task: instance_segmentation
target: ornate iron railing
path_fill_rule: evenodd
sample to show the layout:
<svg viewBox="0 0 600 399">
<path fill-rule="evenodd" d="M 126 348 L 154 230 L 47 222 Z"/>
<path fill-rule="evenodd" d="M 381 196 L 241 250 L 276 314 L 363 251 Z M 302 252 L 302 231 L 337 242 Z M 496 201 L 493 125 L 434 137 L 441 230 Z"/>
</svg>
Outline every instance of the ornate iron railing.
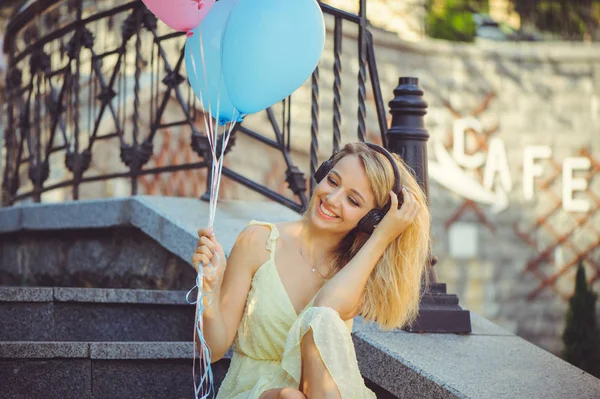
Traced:
<svg viewBox="0 0 600 399">
<path fill-rule="evenodd" d="M 87 0 L 36 0 L 18 13 L 8 25 L 4 50 L 8 54 L 5 144 L 5 159 L 2 186 L 2 205 L 7 206 L 25 199 L 40 202 L 42 193 L 70 186 L 74 200 L 78 199 L 80 184 L 127 177 L 131 183 L 131 194 L 138 194 L 138 179 L 148 175 L 210 168 L 211 159 L 206 135 L 195 124 L 198 115 L 194 97 L 182 74 L 184 33 L 162 33 L 156 19 L 139 0 L 118 4 L 113 0 L 94 2 Z M 321 4 L 323 11 L 333 19 L 332 150 L 337 150 L 341 144 L 342 100 L 342 59 L 343 25 L 352 24 L 358 29 L 357 124 L 357 139 L 366 140 L 367 77 L 369 73 L 381 141 L 403 158 L 427 194 L 428 181 L 426 145 L 429 135 L 423 124 L 427 106 L 416 78 L 401 77 L 390 104 L 391 126 L 387 129 L 386 115 L 379 84 L 372 37 L 365 18 L 366 0 L 359 0 L 359 14 L 355 15 Z M 241 123 L 232 134 L 243 135 L 279 151 L 286 164 L 286 180 L 295 197 L 291 199 L 224 166 L 223 175 L 300 213 L 306 205 L 314 184 L 307 188 L 305 176 L 292 160 L 289 109 L 294 94 L 283 102 L 284 115 L 280 124 L 272 108 L 265 111 L 273 134 L 258 132 Z M 459 308 L 457 296 L 445 294 L 445 284 L 431 284 L 429 293 L 423 297 L 419 318 L 412 331 L 465 333 L 471 331 L 469 313 Z M 147 166 L 154 153 L 154 143 L 161 134 L 169 138 L 168 129 L 175 126 L 190 128 L 191 146 L 200 160 L 155 167 Z M 320 66 L 314 72 L 311 79 L 310 175 L 317 169 L 319 152 L 320 74 L 324 67 Z M 89 174 L 94 157 L 103 157 L 99 147 L 102 142 L 119 143 L 107 146 L 109 151 L 118 149 L 120 160 L 127 169 L 123 172 Z M 52 184 L 46 183 L 57 161 L 49 158 L 63 155 L 62 161 L 70 173 L 70 177 Z M 173 122 L 163 122 L 162 118 L 169 103 L 175 104 L 184 116 Z M 149 86 L 149 105 L 145 113 L 142 107 L 145 86 Z"/>
<path fill-rule="evenodd" d="M 194 97 L 182 70 L 185 34 L 164 30 L 140 0 L 124 3 L 108 0 L 97 2 L 85 0 L 37 0 L 16 14 L 7 27 L 4 50 L 8 57 L 4 171 L 2 182 L 2 205 L 7 206 L 26 199 L 40 202 L 42 193 L 70 186 L 73 199 L 78 199 L 81 184 L 119 178 L 129 178 L 132 195 L 138 194 L 138 180 L 145 175 L 208 168 L 211 161 L 206 135 L 195 123 L 199 116 Z M 366 132 L 367 86 L 371 86 L 381 138 L 385 142 L 386 114 L 379 84 L 372 37 L 365 16 L 366 0 L 359 0 L 360 13 L 353 14 L 320 4 L 332 25 L 333 55 L 333 86 L 325 89 L 333 91 L 333 150 L 339 148 L 341 140 L 342 98 L 342 43 L 346 40 L 341 27 L 349 24 L 356 27 L 358 34 L 358 82 L 357 138 L 364 142 Z M 266 112 L 272 131 L 268 134 L 251 129 L 243 123 L 234 130 L 233 135 L 244 135 L 279 151 L 286 164 L 286 180 L 294 196 L 290 198 L 224 166 L 223 175 L 300 213 L 306 205 L 314 184 L 307 188 L 305 176 L 291 158 L 290 116 L 279 121 L 272 108 Z M 174 126 L 189 128 L 192 148 L 199 157 L 197 161 L 156 167 L 149 167 L 157 135 Z M 311 82 L 310 176 L 318 166 L 320 93 L 323 89 L 319 77 L 321 66 L 314 71 Z M 89 174 L 90 165 L 98 155 L 95 150 L 100 142 L 115 143 L 108 147 L 118 152 L 125 171 Z M 48 183 L 58 155 L 69 172 L 67 178 Z M 181 110 L 181 120 L 167 123 L 161 121 L 169 103 Z M 282 104 L 289 109 L 294 94 Z"/>
</svg>

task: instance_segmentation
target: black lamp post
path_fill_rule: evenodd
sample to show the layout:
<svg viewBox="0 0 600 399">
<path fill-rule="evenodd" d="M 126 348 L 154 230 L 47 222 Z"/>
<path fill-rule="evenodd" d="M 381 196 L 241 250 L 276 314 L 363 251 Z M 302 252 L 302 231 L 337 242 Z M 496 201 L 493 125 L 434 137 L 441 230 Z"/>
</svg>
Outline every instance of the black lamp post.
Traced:
<svg viewBox="0 0 600 399">
<path fill-rule="evenodd" d="M 391 126 L 386 135 L 388 149 L 398 154 L 414 172 L 415 177 L 428 198 L 429 194 L 428 187 L 427 144 L 429 134 L 424 126 L 424 117 L 426 113 L 427 105 L 423 98 L 423 92 L 419 86 L 418 78 L 410 77 L 401 77 L 398 85 L 394 91 L 394 99 L 389 102 L 390 112 L 393 116 Z M 459 298 L 455 295 L 446 293 L 446 284 L 437 282 L 433 267 L 436 261 L 432 255 L 431 265 L 428 270 L 430 285 L 421 300 L 418 319 L 414 324 L 405 330 L 412 332 L 454 333 L 471 333 L 470 312 L 458 306 Z"/>
</svg>

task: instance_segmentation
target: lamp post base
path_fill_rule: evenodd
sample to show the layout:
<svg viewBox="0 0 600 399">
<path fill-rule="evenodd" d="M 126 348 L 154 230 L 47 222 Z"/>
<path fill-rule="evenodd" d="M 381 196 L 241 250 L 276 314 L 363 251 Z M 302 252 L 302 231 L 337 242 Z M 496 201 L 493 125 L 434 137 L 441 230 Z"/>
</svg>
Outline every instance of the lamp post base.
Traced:
<svg viewBox="0 0 600 399">
<path fill-rule="evenodd" d="M 470 311 L 461 308 L 458 304 L 460 299 L 455 295 L 446 293 L 446 284 L 442 283 L 435 283 L 430 285 L 428 292 L 424 294 L 421 300 L 418 317 L 412 326 L 404 328 L 407 332 L 428 333 L 448 333 L 467 334 L 471 332 Z"/>
</svg>

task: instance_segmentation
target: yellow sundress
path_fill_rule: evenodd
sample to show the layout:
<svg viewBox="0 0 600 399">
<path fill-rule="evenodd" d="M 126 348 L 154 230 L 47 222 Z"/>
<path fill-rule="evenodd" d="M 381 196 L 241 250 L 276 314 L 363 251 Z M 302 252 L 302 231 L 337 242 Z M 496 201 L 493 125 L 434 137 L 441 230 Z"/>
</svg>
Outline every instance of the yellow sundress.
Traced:
<svg viewBox="0 0 600 399">
<path fill-rule="evenodd" d="M 270 253 L 269 259 L 258 269 L 253 277 L 244 312 L 232 347 L 233 355 L 228 372 L 219 389 L 217 399 L 258 399 L 261 394 L 268 390 L 276 388 L 292 387 L 298 389 L 301 376 L 301 354 L 300 345 L 303 335 L 312 328 L 315 343 L 327 368 L 337 385 L 343 399 L 367 399 L 376 398 L 375 394 L 366 387 L 359 371 L 353 343 L 351 338 L 352 320 L 344 322 L 336 311 L 327 307 L 313 307 L 314 297 L 301 312 L 297 314 L 282 283 L 274 262 L 276 243 L 279 233 L 276 227 L 270 223 L 252 221 L 250 224 L 258 224 L 267 226 L 271 229 L 266 248 Z"/>
</svg>

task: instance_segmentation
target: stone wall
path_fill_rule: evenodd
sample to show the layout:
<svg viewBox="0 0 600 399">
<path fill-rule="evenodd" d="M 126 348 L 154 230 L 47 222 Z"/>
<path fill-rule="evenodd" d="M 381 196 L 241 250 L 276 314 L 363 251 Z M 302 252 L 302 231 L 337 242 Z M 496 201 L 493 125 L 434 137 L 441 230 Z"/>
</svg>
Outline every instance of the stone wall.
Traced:
<svg viewBox="0 0 600 399">
<path fill-rule="evenodd" d="M 67 229 L 49 232 L 39 231 L 16 232 L 11 234 L 3 234 L 0 246 L 0 286 L 74 287 L 157 289 L 189 289 L 194 283 L 194 272 L 185 262 L 161 247 L 135 228 L 93 229 Z"/>
<path fill-rule="evenodd" d="M 558 353 L 563 346 L 560 340 L 568 298 L 573 291 L 574 263 L 583 259 L 589 279 L 595 279 L 595 291 L 600 291 L 599 275 L 600 257 L 600 181 L 598 165 L 600 158 L 600 47 L 567 43 L 482 43 L 467 45 L 430 41 L 406 43 L 384 33 L 376 35 L 378 64 L 385 95 L 389 96 L 398 76 L 419 76 L 429 107 L 426 123 L 432 137 L 429 146 L 434 249 L 440 260 L 436 268 L 440 280 L 448 283 L 449 290 L 459 295 L 464 306 L 498 323 L 550 351 Z M 530 146 L 546 146 L 552 154 L 548 158 L 534 161 L 541 166 L 540 176 L 535 178 L 533 195 L 527 193 L 531 185 L 530 163 L 526 161 L 526 155 L 538 150 Z M 587 181 L 587 187 L 571 196 L 563 193 L 565 184 L 571 184 L 568 168 L 572 163 L 583 162 L 581 171 L 574 171 L 574 177 Z M 504 202 L 484 196 L 486 168 L 501 171 L 488 180 L 487 194 L 508 194 Z M 472 126 L 463 137 L 459 128 L 461 124 Z M 465 138 L 464 151 L 455 138 Z M 572 211 L 587 204 L 587 212 Z"/>
</svg>

